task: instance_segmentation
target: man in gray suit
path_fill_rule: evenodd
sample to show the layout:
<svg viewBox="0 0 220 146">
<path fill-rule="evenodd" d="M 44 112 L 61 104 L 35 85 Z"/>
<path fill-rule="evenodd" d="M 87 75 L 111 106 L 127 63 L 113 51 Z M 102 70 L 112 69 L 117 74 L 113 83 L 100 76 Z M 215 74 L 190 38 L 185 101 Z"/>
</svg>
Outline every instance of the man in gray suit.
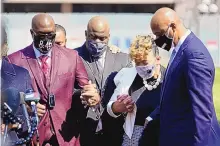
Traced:
<svg viewBox="0 0 220 146">
<path fill-rule="evenodd" d="M 76 49 L 83 60 L 86 69 L 88 74 L 88 76 L 92 83 L 96 83 L 97 89 L 99 89 L 102 100 L 99 106 L 95 107 L 92 109 L 90 108 L 85 110 L 84 120 L 81 121 L 81 127 L 80 138 L 81 136 L 80 142 L 82 146 L 102 146 L 106 144 L 102 127 L 103 116 L 105 113 L 105 104 L 107 99 L 103 95 L 108 80 L 110 76 L 114 76 L 118 71 L 124 67 L 128 67 L 132 65 L 128 54 L 116 51 L 111 49 L 108 44 L 110 35 L 110 30 L 108 22 L 103 17 L 97 16 L 90 19 L 87 26 L 87 30 L 85 31 L 86 41 L 82 46 Z M 102 99 L 105 98 L 105 101 Z"/>
</svg>

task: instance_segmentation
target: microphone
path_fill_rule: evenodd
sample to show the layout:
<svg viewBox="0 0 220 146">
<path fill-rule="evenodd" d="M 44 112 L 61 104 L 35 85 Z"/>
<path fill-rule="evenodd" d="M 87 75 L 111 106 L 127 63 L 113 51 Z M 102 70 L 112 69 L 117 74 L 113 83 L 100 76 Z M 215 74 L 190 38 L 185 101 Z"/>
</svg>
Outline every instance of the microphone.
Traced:
<svg viewBox="0 0 220 146">
<path fill-rule="evenodd" d="M 40 98 L 40 95 L 32 90 L 33 89 L 28 89 L 25 94 L 25 98 L 24 99 L 26 103 L 31 104 L 32 110 L 33 113 L 35 118 L 36 118 L 37 122 L 38 125 L 39 121 L 39 117 L 38 119 L 36 104 L 39 102 Z"/>
<path fill-rule="evenodd" d="M 31 124 L 29 114 L 28 114 L 25 102 L 24 97 L 25 99 L 25 93 L 24 92 L 20 92 L 21 105 L 23 114 L 27 125 L 28 131 L 29 132 L 31 132 Z"/>
<path fill-rule="evenodd" d="M 6 103 L 8 106 L 8 108 L 9 106 L 12 112 L 12 114 L 15 114 L 18 108 L 19 108 L 20 102 L 20 94 L 18 90 L 18 89 L 11 87 L 9 88 L 8 88 L 2 91 L 1 101 L 1 105 L 3 107 Z"/>
</svg>

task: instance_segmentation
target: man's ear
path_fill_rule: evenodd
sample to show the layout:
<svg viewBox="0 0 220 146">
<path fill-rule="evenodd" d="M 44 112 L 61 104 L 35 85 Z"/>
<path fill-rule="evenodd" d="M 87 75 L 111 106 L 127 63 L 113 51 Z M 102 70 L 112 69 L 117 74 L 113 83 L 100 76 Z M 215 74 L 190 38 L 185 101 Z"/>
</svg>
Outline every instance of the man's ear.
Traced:
<svg viewBox="0 0 220 146">
<path fill-rule="evenodd" d="M 31 28 L 30 31 L 32 38 L 33 40 L 33 30 Z"/>
</svg>

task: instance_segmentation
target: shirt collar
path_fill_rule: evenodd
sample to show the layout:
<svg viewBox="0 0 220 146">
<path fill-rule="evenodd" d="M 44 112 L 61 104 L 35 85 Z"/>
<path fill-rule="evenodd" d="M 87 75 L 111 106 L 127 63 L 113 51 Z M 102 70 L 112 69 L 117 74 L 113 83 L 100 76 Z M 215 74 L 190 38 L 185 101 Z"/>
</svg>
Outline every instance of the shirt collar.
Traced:
<svg viewBox="0 0 220 146">
<path fill-rule="evenodd" d="M 41 52 L 37 49 L 36 48 L 33 44 L 33 47 L 36 58 L 38 58 L 43 55 L 47 55 L 47 56 L 51 57 L 51 50 L 46 54 L 39 53 Z"/>
<path fill-rule="evenodd" d="M 174 49 L 176 52 L 177 53 L 179 49 L 184 42 L 185 40 L 191 32 L 189 29 L 188 29 L 186 33 L 181 37 L 177 45 Z"/>
</svg>

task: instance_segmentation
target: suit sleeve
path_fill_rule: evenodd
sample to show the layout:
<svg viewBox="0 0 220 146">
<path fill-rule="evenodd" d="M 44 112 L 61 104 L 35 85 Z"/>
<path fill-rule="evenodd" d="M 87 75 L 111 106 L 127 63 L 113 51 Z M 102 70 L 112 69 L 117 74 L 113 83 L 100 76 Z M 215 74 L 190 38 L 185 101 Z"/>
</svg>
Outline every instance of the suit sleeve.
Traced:
<svg viewBox="0 0 220 146">
<path fill-rule="evenodd" d="M 211 66 L 206 63 L 210 61 L 206 59 L 206 58 L 204 54 L 199 52 L 194 52 L 189 55 L 187 60 L 187 64 L 185 72 L 185 76 L 187 84 L 188 95 L 191 101 L 193 113 L 193 119 L 195 124 L 194 145 L 192 146 L 200 146 L 207 145 L 208 143 L 208 136 L 211 126 L 211 122 L 213 114 L 213 105 L 212 90 L 213 84 L 214 68 L 210 68 L 210 67 Z"/>
<path fill-rule="evenodd" d="M 147 117 L 148 122 L 149 121 L 159 119 L 160 115 L 160 106 L 159 106 L 150 114 L 151 115 Z"/>
<path fill-rule="evenodd" d="M 85 68 L 83 63 L 82 60 L 78 54 L 77 52 L 76 59 L 76 81 L 77 85 L 75 86 L 76 90 L 77 88 L 81 88 L 85 85 L 88 84 L 88 75 Z"/>
</svg>

